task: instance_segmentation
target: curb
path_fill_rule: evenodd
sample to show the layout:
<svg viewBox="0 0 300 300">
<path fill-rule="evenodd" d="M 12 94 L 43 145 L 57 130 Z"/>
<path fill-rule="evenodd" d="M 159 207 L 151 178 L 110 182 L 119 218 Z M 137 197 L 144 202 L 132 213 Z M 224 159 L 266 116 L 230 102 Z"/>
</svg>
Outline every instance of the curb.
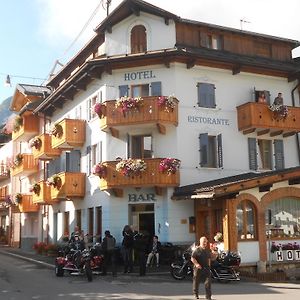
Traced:
<svg viewBox="0 0 300 300">
<path fill-rule="evenodd" d="M 22 259 L 23 260 L 39 264 L 50 269 L 53 269 L 54 267 L 54 265 L 41 261 L 24 256 L 13 253 L 6 251 L 2 251 L 0 250 L 1 253 L 5 254 Z"/>
</svg>

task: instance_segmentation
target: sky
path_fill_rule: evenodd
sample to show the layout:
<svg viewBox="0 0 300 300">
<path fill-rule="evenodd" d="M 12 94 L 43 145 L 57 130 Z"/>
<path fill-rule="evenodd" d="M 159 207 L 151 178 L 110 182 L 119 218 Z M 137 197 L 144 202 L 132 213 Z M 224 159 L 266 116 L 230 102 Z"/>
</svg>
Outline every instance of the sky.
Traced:
<svg viewBox="0 0 300 300">
<path fill-rule="evenodd" d="M 84 46 L 94 34 L 93 30 L 106 16 L 105 4 L 108 0 L 12 0 L 8 1 L 0 0 L 0 35 L 1 39 L 0 48 L 0 103 L 15 92 L 16 83 L 43 84 L 52 70 L 57 71 L 59 66 L 54 67 L 56 60 L 65 63 Z M 300 6 L 300 0 L 187 0 L 183 1 L 173 0 L 148 0 L 148 2 L 183 18 L 239 29 L 296 40 L 300 40 L 300 20 L 299 16 Z M 120 4 L 123 0 L 112 0 L 110 12 Z M 4 86 L 8 74 L 11 80 L 11 86 Z M 300 56 L 300 48 L 293 51 L 293 57 Z"/>
</svg>

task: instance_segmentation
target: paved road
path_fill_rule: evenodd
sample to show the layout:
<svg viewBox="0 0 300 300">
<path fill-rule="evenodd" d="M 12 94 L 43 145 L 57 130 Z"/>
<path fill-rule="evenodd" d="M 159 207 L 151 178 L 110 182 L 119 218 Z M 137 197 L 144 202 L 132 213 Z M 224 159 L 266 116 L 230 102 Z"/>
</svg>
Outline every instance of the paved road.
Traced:
<svg viewBox="0 0 300 300">
<path fill-rule="evenodd" d="M 62 278 L 56 277 L 53 270 L 32 262 L 22 260 L 0 253 L 0 300 L 27 300 L 31 299 L 54 300 L 60 299 L 65 300 L 77 300 L 82 299 L 91 300 L 98 299 L 113 300 L 126 299 L 163 300 L 168 299 L 183 300 L 194 299 L 191 295 L 191 279 L 180 281 L 176 281 L 168 276 L 146 276 L 144 277 L 124 275 L 119 275 L 116 279 L 110 276 L 104 277 L 99 276 L 94 278 L 93 282 L 88 282 L 84 277 L 74 276 L 66 276 Z M 269 300 L 283 299 L 287 297 L 290 299 L 298 299 L 300 295 L 300 284 L 272 284 L 248 282 L 240 282 L 238 283 L 221 284 L 217 283 L 213 284 L 213 299 L 220 300 L 231 299 L 256 299 Z"/>
</svg>

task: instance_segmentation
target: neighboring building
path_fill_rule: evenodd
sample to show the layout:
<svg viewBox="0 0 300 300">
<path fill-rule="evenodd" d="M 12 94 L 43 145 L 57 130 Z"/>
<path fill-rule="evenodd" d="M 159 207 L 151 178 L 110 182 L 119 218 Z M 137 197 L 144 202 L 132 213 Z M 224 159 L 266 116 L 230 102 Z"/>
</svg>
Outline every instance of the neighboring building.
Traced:
<svg viewBox="0 0 300 300">
<path fill-rule="evenodd" d="M 300 45 L 297 41 L 238 30 L 184 19 L 145 2 L 137 0 L 124 0 L 95 30 L 96 34 L 76 56 L 71 60 L 43 87 L 18 86 L 11 106 L 34 126 L 36 131 L 21 138 L 13 138 L 14 142 L 21 140 L 21 154 L 32 155 L 33 173 L 22 171 L 14 176 L 25 176 L 20 191 L 27 195 L 29 184 L 39 183 L 39 191 L 31 195 L 32 203 L 39 203 L 39 212 L 27 212 L 22 224 L 24 228 L 36 222 L 36 232 L 24 231 L 21 236 L 28 242 L 33 235 L 39 240 L 56 241 L 73 230 L 75 225 L 96 238 L 103 235 L 103 230 L 109 229 L 120 243 L 123 225 L 130 224 L 138 230 L 158 235 L 161 241 L 188 245 L 204 234 L 211 240 L 218 230 L 224 234 L 225 248 L 240 250 L 244 264 L 267 260 L 266 221 L 282 229 L 279 238 L 272 230 L 274 240 L 291 239 L 299 243 L 300 197 L 299 134 L 300 128 L 299 88 L 300 64 L 291 57 L 291 50 Z M 283 95 L 284 104 L 288 106 L 287 117 L 270 111 L 269 106 L 280 91 Z M 124 160 L 129 158 L 142 160 L 130 161 L 139 172 L 127 174 L 128 166 Z M 258 103 L 258 96 L 263 90 L 269 103 Z M 165 158 L 173 158 L 173 168 L 166 172 L 171 161 Z M 94 166 L 98 164 L 98 176 L 93 173 Z M 31 137 L 32 154 L 27 143 Z M 180 169 L 175 169 L 179 159 L 181 163 Z M 282 218 L 283 213 L 289 214 L 289 218 Z M 37 170 L 34 162 L 40 162 Z"/>
</svg>

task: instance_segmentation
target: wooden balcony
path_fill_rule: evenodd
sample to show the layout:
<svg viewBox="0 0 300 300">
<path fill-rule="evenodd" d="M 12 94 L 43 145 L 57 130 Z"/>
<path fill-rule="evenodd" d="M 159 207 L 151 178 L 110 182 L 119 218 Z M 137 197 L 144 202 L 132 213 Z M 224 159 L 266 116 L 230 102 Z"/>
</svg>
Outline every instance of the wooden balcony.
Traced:
<svg viewBox="0 0 300 300">
<path fill-rule="evenodd" d="M 35 159 L 46 160 L 50 160 L 60 156 L 61 152 L 61 150 L 52 148 L 51 141 L 51 136 L 48 134 L 45 133 L 40 135 L 36 138 L 39 138 L 41 141 L 41 146 L 38 148 L 32 147 L 32 150 L 33 156 Z"/>
<path fill-rule="evenodd" d="M 38 161 L 35 159 L 34 158 L 32 154 L 22 154 L 23 158 L 21 164 L 11 169 L 11 172 L 12 176 L 28 176 L 37 172 L 38 172 Z"/>
<path fill-rule="evenodd" d="M 176 126 L 178 125 L 178 100 L 175 101 L 175 108 L 168 111 L 163 107 L 159 107 L 157 103 L 158 96 L 153 97 L 143 97 L 143 104 L 138 111 L 130 111 L 123 113 L 120 109 L 115 107 L 116 101 L 114 100 L 104 102 L 105 107 L 105 116 L 100 119 L 100 126 L 101 130 L 106 131 L 110 131 L 113 136 L 118 137 L 120 132 L 118 131 L 131 129 L 135 127 L 141 128 L 143 126 L 148 128 L 152 126 L 153 127 L 157 127 L 160 133 L 165 134 L 166 132 L 166 125 L 168 124 Z"/>
<path fill-rule="evenodd" d="M 37 194 L 33 192 L 32 195 L 32 199 L 34 204 L 49 204 L 49 205 L 53 204 L 57 202 L 57 199 L 54 199 L 54 201 L 51 197 L 51 187 L 46 184 L 46 181 L 39 181 L 38 183 L 40 186 L 40 190 Z"/>
<path fill-rule="evenodd" d="M 0 163 L 0 181 L 2 181 L 6 180 L 10 178 L 10 170 L 7 165 L 2 163 L 1 165 Z"/>
<path fill-rule="evenodd" d="M 166 187 L 178 186 L 180 182 L 180 177 L 179 170 L 174 174 L 168 175 L 164 173 L 159 172 L 159 165 L 162 158 L 154 158 L 152 159 L 146 159 L 144 160 L 147 166 L 146 170 L 139 175 L 130 177 L 122 175 L 120 172 L 116 171 L 116 167 L 117 161 L 110 161 L 102 163 L 107 167 L 107 170 L 105 178 L 100 178 L 100 190 L 104 190 L 113 189 L 117 195 L 122 195 L 122 189 L 128 187 L 154 187 L 157 194 L 161 194 L 161 188 Z"/>
<path fill-rule="evenodd" d="M 22 213 L 34 212 L 38 212 L 39 210 L 39 205 L 33 203 L 32 196 L 33 195 L 30 195 L 22 194 L 22 198 L 21 203 L 18 204 L 19 210 Z"/>
<path fill-rule="evenodd" d="M 52 200 L 57 199 L 68 200 L 72 200 L 72 198 L 84 198 L 85 194 L 86 173 L 60 172 L 62 173 L 55 174 L 58 175 L 61 179 L 61 186 L 59 187 L 55 187 L 51 186 L 51 198 Z"/>
<path fill-rule="evenodd" d="M 239 131 L 243 131 L 243 134 L 247 134 L 255 132 L 259 135 L 268 134 L 271 136 L 283 135 L 283 137 L 291 136 L 296 133 L 300 132 L 300 107 L 294 107 L 288 106 L 288 114 L 286 118 L 279 120 L 275 119 L 272 111 L 270 111 L 269 106 L 266 104 L 250 102 L 239 106 L 237 108 L 238 127 Z"/>
<path fill-rule="evenodd" d="M 86 137 L 86 133 L 85 120 L 69 119 L 63 119 L 62 121 L 58 123 L 62 128 L 62 134 L 60 135 L 52 135 L 51 138 L 51 143 L 53 148 L 59 148 L 63 150 L 64 149 L 68 150 L 69 149 L 78 148 L 82 147 L 85 142 Z"/>
<path fill-rule="evenodd" d="M 29 114 L 25 114 L 21 117 L 23 117 L 23 124 L 17 131 L 13 131 L 12 134 L 12 140 L 15 141 L 27 141 L 31 138 L 35 136 L 39 133 L 39 118 L 37 115 Z"/>
</svg>

